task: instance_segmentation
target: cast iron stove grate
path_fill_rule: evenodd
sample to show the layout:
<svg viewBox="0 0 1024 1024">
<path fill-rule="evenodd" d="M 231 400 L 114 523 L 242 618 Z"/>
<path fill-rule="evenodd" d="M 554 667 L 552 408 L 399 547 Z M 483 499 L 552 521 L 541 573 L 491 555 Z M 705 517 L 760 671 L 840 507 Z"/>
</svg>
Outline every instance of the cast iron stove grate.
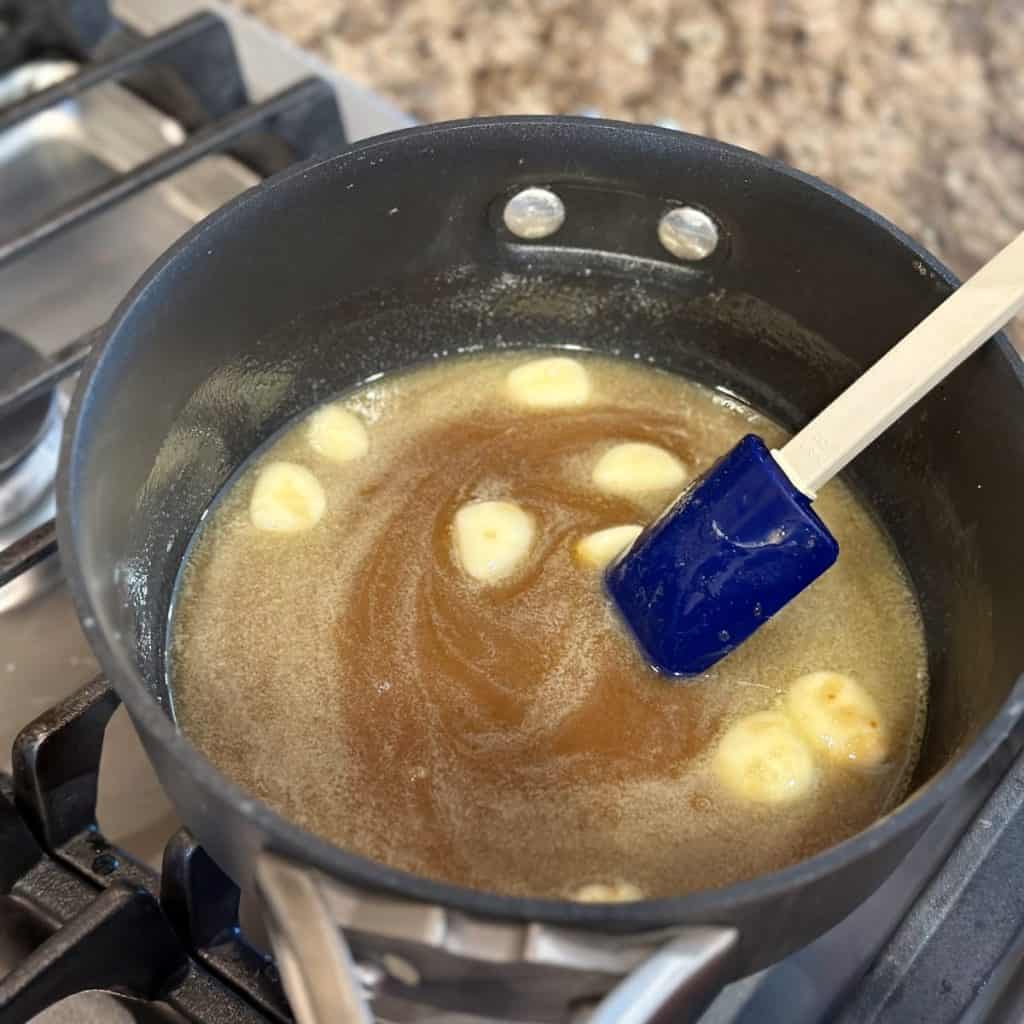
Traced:
<svg viewBox="0 0 1024 1024">
<path fill-rule="evenodd" d="M 0 945 L 21 950 L 20 962 L 0 982 L 0 1023 L 23 1022 L 62 999 L 88 989 L 112 990 L 134 999 L 160 1002 L 168 1020 L 242 1022 L 287 1021 L 289 1016 L 273 964 L 241 939 L 238 924 L 239 891 L 183 829 L 168 842 L 159 876 L 106 842 L 96 825 L 96 798 L 103 733 L 119 702 L 104 680 L 96 680 L 25 728 L 14 745 L 14 776 L 0 775 Z"/>
</svg>

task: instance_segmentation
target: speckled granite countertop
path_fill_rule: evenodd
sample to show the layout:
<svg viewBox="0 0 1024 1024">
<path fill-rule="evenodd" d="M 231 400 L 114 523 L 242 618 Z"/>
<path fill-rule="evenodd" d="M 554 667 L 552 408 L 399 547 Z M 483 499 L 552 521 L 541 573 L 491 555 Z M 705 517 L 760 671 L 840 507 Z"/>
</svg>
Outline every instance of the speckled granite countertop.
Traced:
<svg viewBox="0 0 1024 1024">
<path fill-rule="evenodd" d="M 877 209 L 945 258 L 961 274 L 968 273 L 1024 225 L 1024 2 L 1017 0 L 235 0 L 255 15 L 424 120 L 499 113 L 596 111 L 607 117 L 672 122 L 685 129 L 718 137 L 783 159 L 836 184 Z"/>
</svg>

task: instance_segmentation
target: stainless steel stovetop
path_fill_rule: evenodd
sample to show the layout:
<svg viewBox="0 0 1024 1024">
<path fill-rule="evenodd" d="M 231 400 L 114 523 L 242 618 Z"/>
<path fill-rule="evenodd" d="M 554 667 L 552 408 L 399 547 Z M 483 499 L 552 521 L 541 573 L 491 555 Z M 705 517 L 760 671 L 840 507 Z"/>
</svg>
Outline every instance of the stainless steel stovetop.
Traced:
<svg viewBox="0 0 1024 1024">
<path fill-rule="evenodd" d="M 1024 767 L 1017 763 L 993 791 L 1010 758 L 978 779 L 967 799 L 943 814 L 889 882 L 857 912 L 821 940 L 772 969 L 729 986 L 703 1018 L 703 1024 L 901 1021 L 955 1019 L 935 1012 L 935 988 L 946 948 L 959 952 L 951 960 L 970 961 L 962 913 L 978 912 L 966 898 L 979 887 L 982 909 L 1005 896 L 1005 889 L 986 875 L 1021 825 Z M 0 323 L 50 358 L 106 318 L 144 268 L 190 225 L 260 178 L 230 156 L 207 155 L 176 174 L 14 260 L 3 263 L 0 241 Z M 106 83 L 0 134 L 0 234 L 6 239 L 86 191 L 182 142 L 183 127 L 118 85 Z M 80 631 L 54 557 L 0 591 L 0 772 L 10 770 L 9 753 L 15 734 L 28 722 L 93 678 L 99 669 Z M 200 0 L 120 0 L 112 5 L 119 16 L 148 35 L 201 10 L 214 10 L 229 24 L 253 100 L 261 100 L 305 76 L 316 75 L 333 83 L 350 140 L 409 125 L 411 119 L 233 10 Z M 118 711 L 106 734 L 100 779 L 98 823 L 108 839 L 157 870 L 165 843 L 179 826 L 123 711 Z M 101 993 L 88 993 L 43 1014 L 39 1021 L 104 1021 L 152 1019 L 139 1008 Z M 0 126 L 4 107 L 75 73 L 74 63 L 45 59 L 21 67 L 0 79 Z M 51 486 L 11 522 L 0 521 L 0 550 L 54 513 Z M 64 384 L 51 413 L 51 423 L 32 470 L 44 483 L 53 466 L 68 384 Z M 978 1020 L 989 1019 L 982 989 L 961 1001 Z M 941 984 L 965 985 L 954 961 Z M 1018 956 L 1022 940 L 1013 932 L 1004 945 Z M 992 955 L 1007 965 L 998 945 Z"/>
</svg>

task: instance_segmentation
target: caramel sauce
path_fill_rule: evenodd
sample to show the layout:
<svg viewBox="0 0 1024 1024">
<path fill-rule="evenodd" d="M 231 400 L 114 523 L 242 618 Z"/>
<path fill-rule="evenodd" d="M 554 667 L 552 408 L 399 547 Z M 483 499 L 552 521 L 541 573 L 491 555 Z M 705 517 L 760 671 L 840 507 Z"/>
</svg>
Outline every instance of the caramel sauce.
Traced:
<svg viewBox="0 0 1024 1024">
<path fill-rule="evenodd" d="M 749 431 L 778 444 L 782 431 L 749 409 L 680 378 L 625 361 L 583 355 L 594 385 L 588 405 L 568 410 L 527 410 L 508 401 L 502 382 L 527 355 L 464 357 L 376 382 L 343 398 L 368 424 L 371 451 L 360 460 L 338 465 L 312 451 L 300 420 L 238 476 L 208 518 L 184 569 L 172 625 L 171 679 L 178 721 L 188 736 L 226 774 L 281 813 L 350 850 L 416 873 L 504 893 L 562 898 L 586 883 L 629 882 L 651 897 L 716 886 L 783 866 L 852 834 L 895 804 L 904 793 L 922 732 L 926 687 L 923 633 L 912 592 L 883 533 L 842 483 L 827 487 L 815 506 L 840 541 L 837 565 L 737 651 L 694 683 L 684 685 L 657 677 L 642 661 L 605 601 L 598 574 L 577 564 L 572 546 L 591 530 L 652 519 L 672 494 L 649 494 L 640 502 L 600 494 L 589 479 L 595 460 L 615 442 L 648 441 L 671 451 L 695 474 Z M 777 706 L 787 685 L 803 673 L 828 668 L 854 675 L 877 699 L 893 739 L 887 764 L 870 771 L 823 765 L 814 795 L 783 808 L 747 804 L 719 788 L 707 757 L 724 730 L 742 714 Z M 498 586 L 480 584 L 463 575 L 452 552 L 451 525 L 457 507 L 472 499 L 513 499 L 535 516 L 539 537 L 521 570 Z M 247 518 L 254 475 L 264 458 L 297 461 L 315 472 L 327 492 L 326 517 L 307 533 L 284 535 L 259 532 Z"/>
</svg>

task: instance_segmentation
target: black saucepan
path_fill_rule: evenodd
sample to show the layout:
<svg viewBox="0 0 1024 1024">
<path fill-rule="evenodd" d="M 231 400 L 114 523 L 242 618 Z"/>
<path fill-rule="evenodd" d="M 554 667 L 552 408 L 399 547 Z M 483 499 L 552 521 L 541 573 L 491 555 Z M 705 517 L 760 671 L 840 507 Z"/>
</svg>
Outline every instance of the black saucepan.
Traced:
<svg viewBox="0 0 1024 1024">
<path fill-rule="evenodd" d="M 183 820 L 224 870 L 245 886 L 266 848 L 354 888 L 506 922 L 534 921 L 604 936 L 701 923 L 737 929 L 727 971 L 741 973 L 776 959 L 835 924 L 879 884 L 934 815 L 994 753 L 1024 709 L 1023 593 L 1024 399 L 1020 361 L 1004 337 L 988 344 L 858 461 L 853 479 L 896 541 L 920 595 L 930 651 L 931 703 L 922 759 L 908 801 L 862 834 L 788 869 L 725 888 L 656 901 L 606 907 L 513 898 L 436 883 L 351 855 L 288 822 L 222 777 L 176 728 L 164 665 L 166 620 L 178 564 L 204 510 L 235 467 L 296 412 L 362 379 L 461 347 L 566 344 L 652 357 L 655 364 L 731 390 L 796 428 L 942 300 L 955 282 L 936 260 L 873 213 L 815 180 L 745 151 L 673 131 L 588 120 L 513 117 L 430 126 L 368 140 L 285 173 L 239 197 L 192 230 L 147 272 L 115 314 L 78 387 L 63 453 L 59 524 L 61 549 L 83 624 Z M 520 242 L 503 227 L 499 211 L 508 195 L 528 183 L 549 186 L 566 204 L 565 226 L 544 241 Z M 708 259 L 688 264 L 669 255 L 656 239 L 659 216 L 680 203 L 702 208 L 717 222 L 722 241 Z"/>
</svg>

